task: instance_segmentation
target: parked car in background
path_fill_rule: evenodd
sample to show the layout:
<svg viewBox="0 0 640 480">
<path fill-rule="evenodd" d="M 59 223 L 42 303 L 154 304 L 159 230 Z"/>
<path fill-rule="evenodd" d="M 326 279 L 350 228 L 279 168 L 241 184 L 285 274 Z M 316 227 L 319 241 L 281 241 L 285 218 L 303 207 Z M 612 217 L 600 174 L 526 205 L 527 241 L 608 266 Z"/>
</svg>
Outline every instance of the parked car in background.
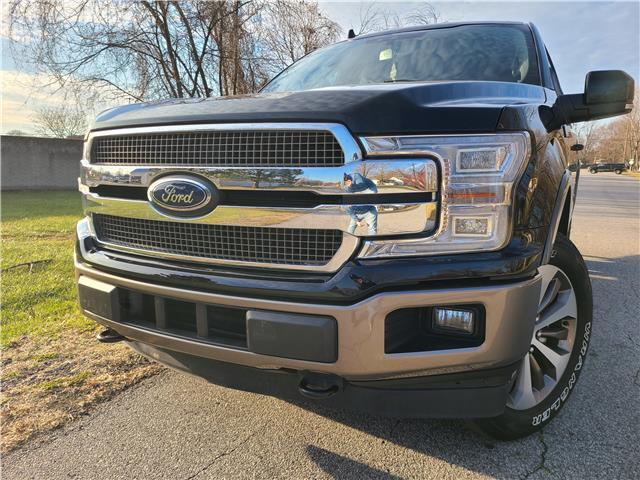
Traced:
<svg viewBox="0 0 640 480">
<path fill-rule="evenodd" d="M 287 398 L 393 416 L 471 418 L 486 433 L 505 440 L 527 435 L 545 426 L 564 405 L 580 374 L 591 336 L 592 298 L 588 269 L 569 236 L 577 182 L 571 171 L 570 124 L 629 113 L 635 91 L 632 77 L 618 70 L 589 72 L 583 93 L 564 94 L 539 31 L 531 24 L 490 22 L 431 25 L 359 36 L 313 52 L 285 70 L 256 95 L 131 105 L 99 115 L 87 136 L 80 181 L 86 216 L 77 226 L 76 268 L 82 312 L 107 328 L 99 337 L 102 342 L 126 340 L 133 349 L 155 360 L 225 386 Z"/>
<path fill-rule="evenodd" d="M 617 174 L 620 174 L 629 169 L 625 163 L 597 163 L 588 167 L 589 173 L 594 174 L 602 172 L 613 172 Z"/>
</svg>

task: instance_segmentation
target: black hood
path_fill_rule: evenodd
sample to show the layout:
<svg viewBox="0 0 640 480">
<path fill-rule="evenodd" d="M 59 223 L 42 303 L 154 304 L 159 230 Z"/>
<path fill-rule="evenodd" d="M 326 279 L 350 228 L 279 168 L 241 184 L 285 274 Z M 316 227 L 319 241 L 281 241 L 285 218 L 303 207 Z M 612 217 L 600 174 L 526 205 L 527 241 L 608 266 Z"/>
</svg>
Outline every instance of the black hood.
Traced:
<svg viewBox="0 0 640 480">
<path fill-rule="evenodd" d="M 402 83 L 353 87 L 337 87 L 287 93 L 275 93 L 201 99 L 179 99 L 129 105 L 105 111 L 96 118 L 92 130 L 123 127 L 198 123 L 269 122 L 327 122 L 344 124 L 355 134 L 459 133 L 470 132 L 488 132 L 495 131 L 502 108 L 507 105 L 545 103 L 545 93 L 543 87 L 521 84 L 497 82 L 435 82 L 431 83 Z"/>
</svg>

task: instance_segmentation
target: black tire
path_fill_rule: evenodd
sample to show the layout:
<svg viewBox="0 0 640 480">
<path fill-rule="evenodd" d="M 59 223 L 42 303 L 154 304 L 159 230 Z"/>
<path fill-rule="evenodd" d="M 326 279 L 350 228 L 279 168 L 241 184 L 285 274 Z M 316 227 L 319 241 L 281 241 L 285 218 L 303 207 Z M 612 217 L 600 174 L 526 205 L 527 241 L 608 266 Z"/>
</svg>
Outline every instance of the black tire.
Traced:
<svg viewBox="0 0 640 480">
<path fill-rule="evenodd" d="M 558 234 L 550 263 L 564 272 L 569 279 L 576 295 L 577 309 L 577 317 L 576 336 L 566 369 L 554 389 L 538 404 L 527 410 L 516 410 L 507 406 L 503 414 L 494 418 L 473 420 L 473 427 L 494 438 L 502 440 L 512 440 L 529 435 L 541 429 L 553 419 L 564 405 L 577 381 L 583 365 L 590 341 L 592 320 L 592 290 L 587 268 L 580 253 L 571 241 L 563 235 Z"/>
<path fill-rule="evenodd" d="M 618 169 L 613 171 L 616 172 L 614 173 L 618 175 L 622 174 L 622 170 Z"/>
<path fill-rule="evenodd" d="M 588 170 L 590 174 L 596 174 L 597 172 L 597 170 L 595 169 L 590 169 Z"/>
</svg>

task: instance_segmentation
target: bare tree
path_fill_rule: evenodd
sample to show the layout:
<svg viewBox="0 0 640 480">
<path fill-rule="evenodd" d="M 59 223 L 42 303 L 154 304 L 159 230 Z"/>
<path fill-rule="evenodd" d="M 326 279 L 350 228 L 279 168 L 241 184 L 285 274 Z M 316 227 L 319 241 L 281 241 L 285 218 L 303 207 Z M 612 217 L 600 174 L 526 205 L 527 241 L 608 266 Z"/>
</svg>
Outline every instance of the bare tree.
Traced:
<svg viewBox="0 0 640 480">
<path fill-rule="evenodd" d="M 209 96 L 213 90 L 207 81 L 214 76 L 214 63 L 210 57 L 216 53 L 212 45 L 212 35 L 215 19 L 205 13 L 209 3 L 200 1 L 164 2 L 146 1 L 130 2 L 123 0 L 78 0 L 67 2 L 52 2 L 48 0 L 13 0 L 10 5 L 10 32 L 16 38 L 29 46 L 28 55 L 34 67 L 51 75 L 62 85 L 72 82 L 80 82 L 98 87 L 113 94 L 137 100 L 170 96 L 174 97 Z"/>
<path fill-rule="evenodd" d="M 63 105 L 58 107 L 43 107 L 38 110 L 34 118 L 37 132 L 42 135 L 63 138 L 79 136 L 83 136 L 87 128 L 86 113 L 78 108 L 71 107 L 67 105 Z"/>
<path fill-rule="evenodd" d="M 593 163 L 593 155 L 596 150 L 597 144 L 595 141 L 597 137 L 598 131 L 597 123 L 593 122 L 585 122 L 577 124 L 573 128 L 573 130 L 576 135 L 577 143 L 583 144 L 584 148 L 580 155 L 582 163 Z"/>
<path fill-rule="evenodd" d="M 211 56 L 216 64 L 216 72 L 218 93 L 222 95 L 232 95 L 253 92 L 262 86 L 268 79 L 268 75 L 257 52 L 255 33 L 262 8 L 261 4 L 249 1 L 232 0 L 224 2 L 220 1 L 207 3 L 203 8 L 203 15 L 213 24 L 212 37 L 216 50 Z"/>
<path fill-rule="evenodd" d="M 442 22 L 442 18 L 438 10 L 433 5 L 426 3 L 421 5 L 411 12 L 406 17 L 405 24 L 412 25 L 428 25 Z"/>
<path fill-rule="evenodd" d="M 378 21 L 379 23 L 379 12 L 377 6 L 374 2 L 366 4 L 366 7 L 360 4 L 358 27 L 353 30 L 358 35 L 369 33 L 379 30 Z"/>
<path fill-rule="evenodd" d="M 632 167 L 636 171 L 640 170 L 640 87 L 635 90 L 634 105 L 632 112 L 622 118 L 621 122 L 622 126 L 621 133 L 623 133 L 623 161 L 634 160 Z"/>
<path fill-rule="evenodd" d="M 324 15 L 318 8 L 318 4 L 304 1 L 275 0 L 266 3 L 265 14 L 268 18 L 262 33 L 263 43 L 272 58 L 271 66 L 278 71 L 282 69 L 315 50 L 336 41 L 342 31 L 338 24 Z"/>
<path fill-rule="evenodd" d="M 574 129 L 578 136 L 579 141 L 585 145 L 583 152 L 583 163 L 594 163 L 600 161 L 618 163 L 626 163 L 633 159 L 633 169 L 637 171 L 640 160 L 640 88 L 636 93 L 632 112 L 616 119 L 602 122 L 593 122 L 575 125 Z"/>
<path fill-rule="evenodd" d="M 23 48 L 19 55 L 27 59 L 36 70 L 48 74 L 61 87 L 83 84 L 113 98 L 138 101 L 168 97 L 204 97 L 252 92 L 264 84 L 276 69 L 298 58 L 301 52 L 306 53 L 333 40 L 336 24 L 322 15 L 314 2 L 284 1 L 272 5 L 264 0 L 222 0 L 211 2 L 204 0 L 137 1 L 119 0 L 70 0 L 63 2 L 47 0 L 12 0 L 9 6 L 11 35 Z M 275 36 L 263 37 L 264 32 L 278 32 L 288 36 L 289 44 L 278 45 Z M 285 61 L 284 51 L 293 45 L 299 46 Z M 288 10 L 292 15 L 292 21 L 284 15 Z"/>
<path fill-rule="evenodd" d="M 364 9 L 361 7 L 358 27 L 354 29 L 357 35 L 375 32 L 392 28 L 400 28 L 402 25 L 402 18 L 394 11 L 380 7 L 377 3 L 371 3 Z"/>
<path fill-rule="evenodd" d="M 359 24 L 354 30 L 357 35 L 395 28 L 401 28 L 416 25 L 424 25 L 438 23 L 443 21 L 439 12 L 431 3 L 423 3 L 411 11 L 405 14 L 401 14 L 394 9 L 383 7 L 373 2 L 364 7 L 360 7 L 359 18 Z"/>
</svg>

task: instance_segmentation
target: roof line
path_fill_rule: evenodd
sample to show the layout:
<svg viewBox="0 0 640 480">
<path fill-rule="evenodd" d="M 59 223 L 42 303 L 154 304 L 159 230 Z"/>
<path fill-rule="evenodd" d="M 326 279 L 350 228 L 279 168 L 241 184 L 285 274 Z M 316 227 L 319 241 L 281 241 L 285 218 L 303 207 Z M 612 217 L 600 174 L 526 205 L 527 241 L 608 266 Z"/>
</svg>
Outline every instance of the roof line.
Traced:
<svg viewBox="0 0 640 480">
<path fill-rule="evenodd" d="M 448 22 L 413 26 L 395 29 L 393 29 L 359 35 L 350 40 L 353 41 L 364 38 L 368 38 L 393 34 L 436 29 L 452 28 L 461 26 L 476 25 L 529 25 L 525 22 L 511 21 L 469 21 L 465 22 Z"/>
</svg>

